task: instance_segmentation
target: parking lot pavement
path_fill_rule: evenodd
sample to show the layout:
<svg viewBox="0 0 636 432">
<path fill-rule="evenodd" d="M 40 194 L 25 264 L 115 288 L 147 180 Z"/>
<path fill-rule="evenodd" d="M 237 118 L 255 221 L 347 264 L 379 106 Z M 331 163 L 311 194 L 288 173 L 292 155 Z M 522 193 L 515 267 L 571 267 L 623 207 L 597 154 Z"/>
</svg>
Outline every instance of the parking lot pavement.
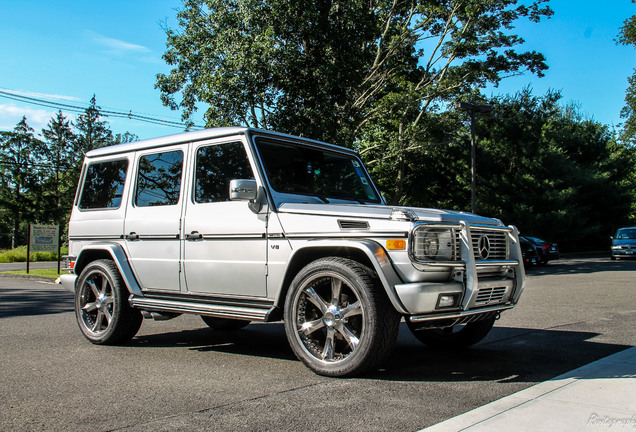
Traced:
<svg viewBox="0 0 636 432">
<path fill-rule="evenodd" d="M 451 431 L 482 432 L 512 430 L 520 432 L 541 430 L 545 431 L 578 432 L 584 429 L 603 431 L 608 430 L 636 430 L 636 347 L 632 347 L 501 399 L 423 430 L 422 432 L 447 432 Z"/>
</svg>

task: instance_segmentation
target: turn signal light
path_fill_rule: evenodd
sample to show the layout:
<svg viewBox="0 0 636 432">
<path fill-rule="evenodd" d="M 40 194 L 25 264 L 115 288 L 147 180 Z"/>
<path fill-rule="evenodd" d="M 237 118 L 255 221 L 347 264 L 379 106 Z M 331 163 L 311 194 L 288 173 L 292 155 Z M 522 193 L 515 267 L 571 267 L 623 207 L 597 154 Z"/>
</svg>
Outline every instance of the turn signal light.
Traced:
<svg viewBox="0 0 636 432">
<path fill-rule="evenodd" d="M 386 241 L 386 248 L 389 250 L 405 250 L 406 248 L 406 240 L 402 239 L 390 239 Z"/>
</svg>

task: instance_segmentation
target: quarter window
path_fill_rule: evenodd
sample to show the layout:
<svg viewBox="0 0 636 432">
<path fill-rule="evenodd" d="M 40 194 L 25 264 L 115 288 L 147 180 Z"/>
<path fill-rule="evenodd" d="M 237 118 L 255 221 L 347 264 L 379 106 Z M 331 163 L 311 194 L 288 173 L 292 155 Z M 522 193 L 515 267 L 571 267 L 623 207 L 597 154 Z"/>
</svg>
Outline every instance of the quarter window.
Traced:
<svg viewBox="0 0 636 432">
<path fill-rule="evenodd" d="M 229 182 L 234 179 L 255 179 L 243 145 L 240 141 L 203 147 L 198 149 L 196 157 L 195 186 L 194 195 L 196 203 L 205 203 L 229 201 Z"/>
<path fill-rule="evenodd" d="M 142 156 L 139 160 L 139 165 L 137 179 L 137 186 L 135 196 L 135 205 L 141 207 L 175 205 L 179 202 L 183 162 L 183 152 L 179 150 L 175 151 L 165 152 Z"/>
<path fill-rule="evenodd" d="M 96 209 L 117 208 L 121 205 L 122 195 L 125 183 L 128 164 L 128 160 L 111 161 L 91 164 L 87 167 L 85 179 L 79 204 L 79 209 Z"/>
</svg>

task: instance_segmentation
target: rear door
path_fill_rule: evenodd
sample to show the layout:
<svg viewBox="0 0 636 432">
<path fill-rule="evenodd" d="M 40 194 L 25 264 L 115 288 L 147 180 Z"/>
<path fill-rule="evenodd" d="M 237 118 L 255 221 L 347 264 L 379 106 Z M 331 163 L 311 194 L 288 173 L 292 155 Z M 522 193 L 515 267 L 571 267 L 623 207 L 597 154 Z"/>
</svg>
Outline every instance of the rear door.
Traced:
<svg viewBox="0 0 636 432">
<path fill-rule="evenodd" d="M 180 291 L 181 228 L 180 228 L 183 203 L 183 182 L 187 154 L 187 145 L 177 145 L 138 152 L 136 158 L 135 185 L 128 206 L 124 229 L 125 242 L 133 270 L 142 288 L 146 290 Z"/>
</svg>

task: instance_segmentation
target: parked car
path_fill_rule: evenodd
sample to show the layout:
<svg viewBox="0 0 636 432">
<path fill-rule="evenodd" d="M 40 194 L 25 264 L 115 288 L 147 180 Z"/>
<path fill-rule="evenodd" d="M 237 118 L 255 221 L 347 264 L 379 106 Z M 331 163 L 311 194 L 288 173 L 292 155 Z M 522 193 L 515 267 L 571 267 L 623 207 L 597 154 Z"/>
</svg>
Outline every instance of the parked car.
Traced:
<svg viewBox="0 0 636 432">
<path fill-rule="evenodd" d="M 611 259 L 614 260 L 617 258 L 627 258 L 636 257 L 636 227 L 626 227 L 618 229 L 615 236 L 611 237 L 612 241 L 611 254 Z"/>
<path fill-rule="evenodd" d="M 533 243 L 532 243 L 524 237 L 520 237 L 520 244 L 524 265 L 525 268 L 529 268 L 533 265 L 537 265 L 539 261 L 539 258 L 537 250 Z"/>
<path fill-rule="evenodd" d="M 535 246 L 538 256 L 538 264 L 543 265 L 547 264 L 549 261 L 559 259 L 560 255 L 559 249 L 557 244 L 545 241 L 539 238 L 534 237 L 524 236 L 525 239 Z"/>
<path fill-rule="evenodd" d="M 352 149 L 288 135 L 248 128 L 219 128 L 101 148 L 87 152 L 69 224 L 69 254 L 66 267 L 72 271 L 60 277 L 65 288 L 75 293 L 75 312 L 80 331 L 94 344 L 119 344 L 134 337 L 144 317 L 163 321 L 184 313 L 200 315 L 205 324 L 219 331 L 237 330 L 253 322 L 283 321 L 290 346 L 297 357 L 316 373 L 329 376 L 352 376 L 374 369 L 394 345 L 402 317 L 417 339 L 432 347 L 453 349 L 475 344 L 486 336 L 501 313 L 516 306 L 526 283 L 517 229 L 498 220 L 460 212 L 386 205 L 359 157 Z"/>
</svg>

